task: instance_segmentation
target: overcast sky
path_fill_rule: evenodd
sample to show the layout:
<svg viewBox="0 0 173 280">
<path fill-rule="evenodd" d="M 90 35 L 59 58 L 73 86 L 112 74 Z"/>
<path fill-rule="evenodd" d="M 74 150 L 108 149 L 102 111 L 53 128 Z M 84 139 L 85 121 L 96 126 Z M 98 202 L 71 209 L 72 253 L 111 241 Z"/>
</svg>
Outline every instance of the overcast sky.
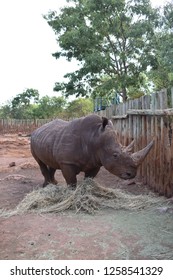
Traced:
<svg viewBox="0 0 173 280">
<path fill-rule="evenodd" d="M 39 90 L 40 96 L 47 95 L 57 95 L 53 92 L 53 88 L 56 81 L 60 81 L 64 74 L 73 70 L 75 66 L 73 63 L 69 63 L 62 59 L 60 61 L 53 58 L 51 54 L 58 50 L 55 35 L 51 28 L 43 18 L 41 14 L 46 14 L 50 10 L 57 10 L 66 4 L 66 0 L 1 0 L 0 3 L 0 93 L 0 104 L 4 103 L 8 100 L 10 100 L 18 94 L 23 92 L 27 88 L 33 88 Z M 164 3 L 164 0 L 152 0 L 156 5 L 160 5 Z"/>
</svg>

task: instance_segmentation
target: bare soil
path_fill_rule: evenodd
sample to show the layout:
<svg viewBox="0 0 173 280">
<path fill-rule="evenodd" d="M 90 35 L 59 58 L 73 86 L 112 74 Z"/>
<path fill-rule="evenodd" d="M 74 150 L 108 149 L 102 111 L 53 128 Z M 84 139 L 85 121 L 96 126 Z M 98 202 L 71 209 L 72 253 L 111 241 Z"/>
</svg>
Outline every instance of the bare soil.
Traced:
<svg viewBox="0 0 173 280">
<path fill-rule="evenodd" d="M 155 206 L 149 210 L 132 211 L 107 209 L 101 210 L 92 215 L 84 213 L 77 213 L 69 210 L 63 213 L 43 214 L 45 215 L 33 214 L 17 215 L 6 218 L 0 216 L 0 259 L 84 259 L 173 259 L 173 203 L 171 207 Z M 42 187 L 43 179 L 37 164 L 31 155 L 29 145 L 29 138 L 16 135 L 2 135 L 0 139 L 0 209 L 10 210 L 15 208 L 29 192 Z M 102 169 L 99 173 L 95 180 L 103 186 L 121 189 L 137 195 L 150 193 L 149 188 L 136 181 L 127 182 L 121 180 Z M 66 184 L 60 171 L 56 171 L 56 178 L 59 183 Z M 84 174 L 79 174 L 80 180 Z"/>
</svg>

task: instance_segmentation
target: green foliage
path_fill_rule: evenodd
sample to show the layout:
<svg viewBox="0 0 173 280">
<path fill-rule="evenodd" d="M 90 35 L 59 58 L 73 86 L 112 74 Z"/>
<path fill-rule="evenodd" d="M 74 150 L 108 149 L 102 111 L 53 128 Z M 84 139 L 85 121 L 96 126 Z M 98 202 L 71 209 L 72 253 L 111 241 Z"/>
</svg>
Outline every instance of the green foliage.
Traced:
<svg viewBox="0 0 173 280">
<path fill-rule="evenodd" d="M 33 102 L 37 102 L 39 98 L 39 95 L 38 90 L 34 89 L 27 89 L 22 93 L 17 95 L 12 101 L 12 107 L 15 107 L 13 108 L 20 106 L 27 106 L 29 105 Z"/>
<path fill-rule="evenodd" d="M 61 9 L 60 15 L 55 12 L 50 12 L 45 18 L 55 32 L 61 50 L 53 54 L 57 58 L 64 57 L 70 61 L 74 58 L 79 62 L 79 68 L 76 72 L 66 74 L 67 82 L 57 82 L 54 89 L 58 91 L 64 92 L 66 96 L 72 95 L 81 96 L 85 96 L 89 95 L 93 92 L 104 92 L 108 95 L 115 91 L 121 93 L 124 100 L 127 98 L 129 87 L 138 87 L 139 90 L 142 85 L 140 81 L 140 75 L 147 70 L 147 66 L 157 67 L 157 60 L 155 56 L 155 50 L 152 39 L 157 22 L 158 17 L 157 10 L 152 8 L 149 0 L 136 0 L 132 1 L 118 0 L 99 0 L 95 1 L 91 0 L 70 0 L 73 5 Z M 109 82 L 105 83 L 105 76 Z"/>
<path fill-rule="evenodd" d="M 173 28 L 173 1 L 172 3 L 170 2 L 165 5 L 162 12 L 162 16 L 160 22 L 160 26 L 159 30 L 155 33 L 154 40 L 156 50 L 156 54 L 158 63 L 158 67 L 151 70 L 148 75 L 151 81 L 153 82 L 155 91 L 156 90 L 160 90 L 164 88 L 169 88 L 173 86 Z"/>
<path fill-rule="evenodd" d="M 33 108 L 34 116 L 36 118 L 53 118 L 57 117 L 60 113 L 62 113 L 66 104 L 66 102 L 64 98 L 62 97 L 55 97 L 57 96 L 50 97 L 46 95 L 47 96 L 43 96 L 39 101 L 39 102 L 35 108 Z"/>
<path fill-rule="evenodd" d="M 39 94 L 38 90 L 29 88 L 31 89 L 26 89 L 23 93 L 19 94 L 14 98 L 13 99 L 11 103 L 11 111 L 10 113 L 12 118 L 19 118 L 17 119 L 24 118 L 30 118 L 31 113 L 31 109 L 32 103 L 37 103 L 39 99 Z"/>
<path fill-rule="evenodd" d="M 76 99 L 68 103 L 63 96 L 57 97 L 56 96 L 50 97 L 47 95 L 39 99 L 39 93 L 37 96 L 38 98 L 35 98 L 35 102 L 33 99 L 33 95 L 30 96 L 30 98 L 25 99 L 25 91 L 24 94 L 19 94 L 5 105 L 0 107 L 0 118 L 4 118 L 27 119 L 44 119 L 61 118 L 66 119 L 80 117 L 88 114 L 93 112 L 93 103 L 91 99 L 87 98 L 82 98 Z"/>
<path fill-rule="evenodd" d="M 6 104 L 0 107 L 0 118 L 2 119 L 6 118 L 10 118 L 11 116 L 11 105 L 10 104 Z"/>
<path fill-rule="evenodd" d="M 91 99 L 87 98 L 78 98 L 73 101 L 69 102 L 65 111 L 65 114 L 68 119 L 70 118 L 74 118 L 81 117 L 93 112 L 93 103 Z"/>
</svg>

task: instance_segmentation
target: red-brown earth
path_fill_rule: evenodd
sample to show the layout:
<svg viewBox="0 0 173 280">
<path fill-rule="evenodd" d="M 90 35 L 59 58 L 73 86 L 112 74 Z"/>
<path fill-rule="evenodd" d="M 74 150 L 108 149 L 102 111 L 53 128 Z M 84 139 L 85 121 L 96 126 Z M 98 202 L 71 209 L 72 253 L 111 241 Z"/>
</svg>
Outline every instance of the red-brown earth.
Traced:
<svg viewBox="0 0 173 280">
<path fill-rule="evenodd" d="M 142 259 L 173 259 L 173 211 L 159 205 L 148 210 L 144 209 L 139 211 L 105 209 L 97 212 L 93 215 L 82 213 L 76 213 L 71 210 L 62 213 L 42 214 L 33 214 L 16 215 L 9 217 L 0 216 L 0 259 L 70 259 Z M 0 209 L 11 210 L 15 208 L 26 195 L 35 189 L 42 187 L 43 178 L 37 165 L 30 152 L 29 143 L 29 138 L 16 135 L 0 135 Z M 130 184 L 115 177 L 102 168 L 95 180 L 103 186 L 122 189 L 130 192 L 136 195 L 143 194 L 148 194 L 150 190 L 138 182 Z M 56 171 L 56 177 L 59 183 L 66 184 L 60 171 Z"/>
</svg>

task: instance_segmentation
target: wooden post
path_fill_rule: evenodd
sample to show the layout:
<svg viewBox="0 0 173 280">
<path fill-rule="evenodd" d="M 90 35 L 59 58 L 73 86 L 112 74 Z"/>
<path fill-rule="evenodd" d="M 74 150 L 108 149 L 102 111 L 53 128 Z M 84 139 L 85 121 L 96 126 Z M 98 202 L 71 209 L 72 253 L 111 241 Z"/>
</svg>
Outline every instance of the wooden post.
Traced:
<svg viewBox="0 0 173 280">
<path fill-rule="evenodd" d="M 173 108 L 173 86 L 171 89 L 171 108 Z"/>
<path fill-rule="evenodd" d="M 163 90 L 162 91 L 158 93 L 158 96 L 160 100 L 160 108 L 157 109 L 164 109 L 168 108 L 168 101 L 167 90 L 165 89 Z"/>
</svg>

